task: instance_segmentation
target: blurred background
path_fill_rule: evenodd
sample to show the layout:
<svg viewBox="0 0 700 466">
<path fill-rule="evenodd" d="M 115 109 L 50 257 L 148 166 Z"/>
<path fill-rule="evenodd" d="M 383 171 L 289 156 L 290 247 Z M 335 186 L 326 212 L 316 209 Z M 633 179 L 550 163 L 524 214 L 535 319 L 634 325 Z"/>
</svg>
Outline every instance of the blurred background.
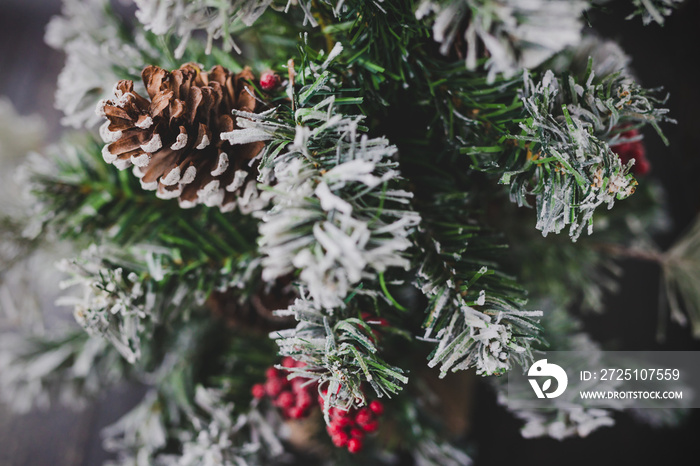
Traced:
<svg viewBox="0 0 700 466">
<path fill-rule="evenodd" d="M 690 224 L 700 210 L 700 78 L 700 2 L 691 0 L 669 18 L 664 28 L 655 24 L 643 26 L 640 20 L 624 21 L 630 0 L 611 2 L 606 12 L 597 12 L 589 18 L 602 35 L 618 40 L 632 59 L 632 66 L 644 87 L 663 86 L 670 93 L 669 108 L 678 125 L 665 125 L 664 130 L 671 144 L 668 148 L 653 134 L 646 134 L 646 145 L 654 176 L 665 188 L 673 228 L 658 240 L 663 248 L 668 247 Z M 683 425 L 674 429 L 657 429 L 641 423 L 626 414 L 618 415 L 615 427 L 599 429 L 588 438 L 562 441 L 522 439 L 519 433 L 521 423 L 496 403 L 495 395 L 486 384 L 480 384 L 471 434 L 477 449 L 470 453 L 478 465 L 523 464 L 551 465 L 626 464 L 698 464 L 698 459 L 689 460 L 700 434 L 700 410 L 692 410 Z M 58 407 L 20 417 L 12 415 L 0 404 L 0 466 L 69 465 L 100 465 L 109 457 L 100 446 L 100 430 L 136 404 L 142 393 L 139 387 L 124 386 L 106 393 L 84 410 L 76 412 Z M 20 115 L 39 115 L 45 122 L 45 142 L 55 141 L 61 131 L 59 112 L 53 108 L 55 82 L 64 58 L 42 42 L 48 19 L 60 11 L 60 0 L 0 0 L 0 99 L 8 99 Z M 623 263 L 626 272 L 620 294 L 607 298 L 608 312 L 602 315 L 582 315 L 586 328 L 594 338 L 610 348 L 629 350 L 700 350 L 700 343 L 692 339 L 689 329 L 670 323 L 663 343 L 657 340 L 659 289 L 659 270 L 651 263 L 629 261 Z M 0 164 L 0 174 L 8 168 Z"/>
<path fill-rule="evenodd" d="M 22 416 L 11 414 L 8 408 L 0 403 L 0 466 L 39 466 L 50 465 L 59 466 L 100 465 L 110 457 L 101 447 L 100 430 L 115 421 L 138 402 L 143 394 L 139 387 L 124 386 L 105 393 L 100 399 L 78 412 L 59 407 Z M 37 115 L 43 120 L 45 132 L 41 137 L 46 142 L 55 141 L 63 129 L 60 122 L 61 113 L 53 107 L 57 76 L 63 66 L 63 55 L 48 47 L 43 41 L 46 25 L 52 16 L 61 13 L 61 0 L 0 0 L 0 100 L 9 100 L 19 115 Z M 0 155 L 0 176 L 8 169 Z M 66 314 L 64 310 L 50 309 L 49 312 Z"/>
</svg>

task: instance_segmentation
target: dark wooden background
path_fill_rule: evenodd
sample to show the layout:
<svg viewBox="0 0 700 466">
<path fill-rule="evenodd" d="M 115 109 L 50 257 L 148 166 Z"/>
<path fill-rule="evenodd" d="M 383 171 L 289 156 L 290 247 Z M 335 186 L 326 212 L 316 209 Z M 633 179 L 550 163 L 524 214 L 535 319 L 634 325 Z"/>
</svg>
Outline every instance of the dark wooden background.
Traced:
<svg viewBox="0 0 700 466">
<path fill-rule="evenodd" d="M 668 192 L 670 211 L 675 222 L 674 231 L 660 240 L 667 245 L 689 224 L 700 206 L 700 153 L 700 74 L 698 69 L 700 36 L 700 1 L 691 0 L 661 28 L 655 25 L 644 28 L 639 21 L 624 23 L 623 19 L 629 0 L 614 4 L 612 15 L 595 23 L 605 35 L 618 38 L 633 58 L 633 66 L 646 87 L 665 86 L 671 93 L 670 108 L 679 125 L 665 127 L 672 146 L 666 149 L 652 133 L 647 134 L 647 145 L 655 176 L 663 182 Z M 697 455 L 695 448 L 700 437 L 700 410 L 694 410 L 686 423 L 678 429 L 654 429 L 621 415 L 615 427 L 599 429 L 588 438 L 559 442 L 549 439 L 524 441 L 518 434 L 519 422 L 497 405 L 493 394 L 483 383 L 479 389 L 473 436 L 477 449 L 474 453 L 478 465 L 523 464 L 543 465 L 638 464 L 699 464 L 698 458 L 688 459 L 687 455 Z M 99 429 L 115 420 L 138 401 L 140 390 L 133 387 L 120 387 L 105 394 L 81 413 L 60 408 L 16 418 L 0 405 L 0 466 L 98 466 L 108 457 L 100 447 Z M 50 136 L 55 138 L 60 131 L 59 114 L 52 106 L 55 82 L 63 57 L 43 44 L 43 32 L 48 19 L 60 9 L 60 0 L 0 0 L 0 94 L 8 97 L 23 114 L 40 113 L 49 124 Z M 584 318 L 595 337 L 602 341 L 612 341 L 627 349 L 699 349 L 698 343 L 690 338 L 687 329 L 671 326 L 666 344 L 655 342 L 658 271 L 652 264 L 628 264 L 622 293 L 609 301 L 610 312 L 604 316 Z"/>
</svg>

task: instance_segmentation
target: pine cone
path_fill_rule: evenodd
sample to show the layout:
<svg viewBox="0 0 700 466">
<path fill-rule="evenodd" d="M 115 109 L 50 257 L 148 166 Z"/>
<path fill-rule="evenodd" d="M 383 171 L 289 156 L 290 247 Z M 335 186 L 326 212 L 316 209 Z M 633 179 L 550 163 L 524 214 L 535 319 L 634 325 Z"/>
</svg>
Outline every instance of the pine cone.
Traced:
<svg viewBox="0 0 700 466">
<path fill-rule="evenodd" d="M 257 165 L 255 159 L 265 145 L 261 142 L 234 145 L 221 139 L 220 133 L 232 131 L 237 126 L 231 113 L 233 109 L 254 113 L 259 106 L 247 81 L 255 78 L 248 68 L 235 75 L 218 65 L 208 72 L 201 71 L 197 65 L 187 64 L 177 70 L 169 72 L 156 66 L 148 66 L 141 73 L 150 101 L 135 92 L 133 81 L 123 80 L 116 84 L 114 99 L 101 102 L 98 112 L 108 119 L 100 130 L 106 144 L 103 150 L 104 160 L 122 170 L 134 164 L 133 172 L 139 179 L 144 190 L 157 190 L 156 196 L 164 199 L 179 198 L 180 207 L 187 208 L 200 204 L 220 207 L 222 211 L 230 211 L 237 205 L 245 212 L 257 208 L 254 204 L 258 198 L 256 186 Z"/>
</svg>

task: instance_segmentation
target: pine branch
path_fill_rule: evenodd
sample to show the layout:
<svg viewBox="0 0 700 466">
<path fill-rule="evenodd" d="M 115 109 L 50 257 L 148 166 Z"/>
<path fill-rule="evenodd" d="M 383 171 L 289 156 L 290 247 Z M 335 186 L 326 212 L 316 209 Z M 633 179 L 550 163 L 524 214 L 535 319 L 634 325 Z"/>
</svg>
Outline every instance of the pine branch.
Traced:
<svg viewBox="0 0 700 466">
<path fill-rule="evenodd" d="M 501 173 L 500 183 L 510 185 L 511 199 L 519 205 L 528 205 L 528 198 L 534 194 L 537 211 L 537 227 L 545 235 L 552 231 L 557 233 L 569 224 L 569 234 L 575 241 L 586 226 L 591 234 L 594 210 L 604 204 L 611 208 L 615 201 L 626 198 L 634 192 L 636 183 L 629 171 L 631 165 L 622 166 L 618 156 L 609 148 L 620 140 L 619 134 L 626 128 L 639 126 L 649 123 L 659 131 L 658 123 L 665 120 L 667 110 L 654 108 L 659 101 L 627 78 L 618 74 L 610 75 L 597 82 L 590 65 L 581 85 L 574 77 L 556 77 L 548 71 L 537 85 L 526 75 L 522 92 L 525 115 L 519 126 L 519 135 L 512 126 L 499 140 L 497 144 L 466 147 L 462 151 L 471 155 L 477 165 L 487 172 Z M 502 151 L 496 162 L 494 155 Z"/>
<path fill-rule="evenodd" d="M 289 273 L 295 268 L 301 269 L 300 276 L 319 305 L 329 308 L 339 306 L 355 284 L 367 276 L 369 269 L 380 274 L 390 267 L 408 267 L 408 262 L 400 255 L 410 244 L 407 239 L 411 227 L 417 223 L 417 218 L 408 205 L 410 194 L 397 188 L 398 174 L 391 158 L 395 150 L 382 139 L 369 140 L 357 134 L 358 119 L 337 116 L 317 127 L 299 127 L 294 146 L 274 160 L 276 182 L 272 192 L 273 209 L 263 215 L 260 228 L 264 275 L 267 280 Z M 316 115 L 324 117 L 332 112 L 333 98 L 312 109 Z"/>
<path fill-rule="evenodd" d="M 626 19 L 631 19 L 637 16 L 641 16 L 644 25 L 647 25 L 655 21 L 658 25 L 663 25 L 665 21 L 665 17 L 671 15 L 674 9 L 679 7 L 683 2 L 683 0 L 631 0 L 635 9 Z"/>
<path fill-rule="evenodd" d="M 79 285 L 83 295 L 62 297 L 58 304 L 73 307 L 76 320 L 88 333 L 102 336 L 112 343 L 127 361 L 132 364 L 141 358 L 142 340 L 151 339 L 158 326 L 171 326 L 175 320 L 187 321 L 192 312 L 203 305 L 208 293 L 188 284 L 189 279 L 203 279 L 180 271 L 168 250 L 155 248 L 132 249 L 128 251 L 116 251 L 94 246 L 83 252 L 81 258 L 61 263 L 60 268 L 73 276 L 63 283 L 64 287 Z"/>
<path fill-rule="evenodd" d="M 151 51 L 140 47 L 140 35 L 138 30 L 132 35 L 112 9 L 108 0 L 64 0 L 62 15 L 54 17 L 48 25 L 45 38 L 47 44 L 66 53 L 66 63 L 59 76 L 56 97 L 56 107 L 64 112 L 63 124 L 74 128 L 92 127 L 101 120 L 94 111 L 98 101 L 107 97 L 113 86 L 125 74 L 138 76 Z"/>
<path fill-rule="evenodd" d="M 238 121 L 239 129 L 221 135 L 233 143 L 255 140 L 268 140 L 260 167 L 260 180 L 267 184 L 272 207 L 261 214 L 260 239 L 264 279 L 268 281 L 295 271 L 309 296 L 298 300 L 284 314 L 293 315 L 300 321 L 296 328 L 279 333 L 281 353 L 308 363 L 303 375 L 328 386 L 328 401 L 325 405 L 326 415 L 332 406 L 349 407 L 364 400 L 361 384 L 366 381 L 380 397 L 396 393 L 407 380 L 400 369 L 390 366 L 378 357 L 376 346 L 360 329 L 367 324 L 348 316 L 358 313 L 350 302 L 353 296 L 380 297 L 385 290 L 380 277 L 388 268 L 407 268 L 409 264 L 403 253 L 410 245 L 408 237 L 420 218 L 410 208 L 411 195 L 401 189 L 401 179 L 392 160 L 395 150 L 384 138 L 369 139 L 361 125 L 363 118 L 345 115 L 338 110 L 338 105 L 361 102 L 353 97 L 342 97 L 334 88 L 330 66 L 343 48 L 335 47 L 321 63 L 309 55 L 304 55 L 298 77 L 302 88 L 288 88 L 295 111 L 285 106 L 261 116 L 241 115 Z"/>
<path fill-rule="evenodd" d="M 432 20 L 432 38 L 440 44 L 440 51 L 444 56 L 455 52 L 465 59 L 467 69 L 474 70 L 483 65 L 487 71 L 489 82 L 493 82 L 499 74 L 508 78 L 522 70 L 535 68 L 556 53 L 579 42 L 583 25 L 582 16 L 591 2 L 583 0 L 538 0 L 524 4 L 516 0 L 423 0 L 415 13 L 418 18 L 428 17 Z M 487 52 L 482 54 L 479 49 L 483 45 Z"/>
<path fill-rule="evenodd" d="M 36 215 L 47 232 L 54 231 L 65 237 L 81 243 L 111 243 L 122 247 L 147 244 L 155 248 L 166 248 L 173 262 L 179 265 L 177 273 L 185 275 L 202 275 L 195 282 L 201 282 L 200 290 L 207 294 L 215 287 L 222 287 L 235 280 L 236 274 L 245 269 L 255 256 L 255 222 L 251 217 L 235 213 L 224 214 L 214 209 L 197 208 L 185 211 L 179 208 L 176 202 L 161 200 L 140 188 L 138 179 L 103 163 L 98 143 L 91 139 L 86 140 L 74 139 L 71 145 L 67 142 L 49 149 L 49 158 L 34 157 L 26 166 L 32 174 L 32 190 L 36 199 L 35 205 Z"/>
<path fill-rule="evenodd" d="M 3 375 L 0 379 L 0 393 L 4 402 L 16 412 L 26 412 L 35 408 L 46 408 L 55 402 L 76 408 L 84 407 L 87 401 L 96 396 L 105 388 L 116 384 L 130 376 L 132 371 L 116 350 L 111 349 L 105 340 L 90 337 L 82 331 L 70 331 L 62 335 L 41 337 L 15 333 L 2 333 L 0 349 L 0 370 Z"/>
<path fill-rule="evenodd" d="M 520 211 L 514 206 L 500 205 L 500 214 L 492 226 L 506 233 L 510 247 L 506 265 L 528 292 L 529 297 L 538 301 L 553 300 L 563 307 L 573 306 L 584 311 L 605 312 L 604 297 L 618 291 L 623 271 L 618 261 L 626 257 L 614 251 L 641 251 L 648 255 L 653 243 L 651 236 L 666 231 L 668 224 L 660 202 L 663 198 L 658 188 L 649 180 L 645 180 L 630 199 L 613 210 L 604 210 L 596 214 L 594 235 L 581 237 L 577 242 L 571 242 L 568 237 L 554 236 L 543 237 L 532 229 L 528 221 L 528 212 Z"/>
<path fill-rule="evenodd" d="M 317 11 L 321 5 L 329 10 L 337 17 L 340 13 L 344 2 L 325 0 L 318 2 L 307 0 L 292 3 L 275 0 L 225 0 L 214 2 L 203 0 L 177 0 L 173 1 L 157 0 L 134 0 L 138 7 L 136 17 L 144 26 L 146 30 L 160 36 L 172 34 L 179 38 L 179 43 L 174 51 L 175 58 L 179 59 L 185 56 L 192 37 L 200 30 L 206 32 L 207 36 L 205 54 L 212 53 L 214 41 L 220 40 L 222 51 L 228 54 L 233 50 L 240 54 L 241 50 L 233 38 L 245 29 L 252 26 L 269 9 L 282 10 L 285 14 L 301 13 L 304 25 L 308 24 L 312 27 L 318 27 Z M 292 5 L 298 8 L 289 9 Z"/>
<path fill-rule="evenodd" d="M 265 465 L 277 460 L 285 451 L 280 439 L 281 419 L 269 418 L 254 408 L 246 414 L 235 414 L 233 404 L 226 400 L 224 391 L 198 385 L 192 405 L 185 407 L 174 404 L 172 399 L 156 391 L 150 392 L 139 405 L 116 422 L 103 430 L 104 448 L 119 455 L 117 461 L 108 463 L 112 466 L 133 464 L 137 461 L 145 461 L 149 464 L 176 464 L 186 466 L 207 464 L 214 461 L 228 465 L 236 464 Z"/>
<path fill-rule="evenodd" d="M 406 423 L 416 427 L 411 433 L 414 438 L 412 443 L 408 438 L 402 439 L 412 446 L 410 448 L 417 465 L 424 466 L 468 466 L 472 464 L 472 459 L 459 448 L 450 442 L 443 439 L 442 435 L 430 428 L 426 419 L 422 416 L 418 407 L 413 406 L 405 408 Z"/>
<path fill-rule="evenodd" d="M 402 256 L 411 243 L 407 238 L 419 219 L 410 207 L 411 194 L 401 189 L 402 182 L 393 159 L 396 150 L 383 138 L 368 139 L 361 124 L 363 117 L 342 114 L 338 106 L 358 103 L 362 100 L 343 96 L 332 88 L 329 66 L 343 48 L 337 46 L 320 65 L 305 55 L 298 78 L 302 85 L 300 89 L 289 88 L 292 101 L 298 108 L 293 112 L 286 106 L 259 116 L 247 114 L 238 119 L 239 128 L 221 136 L 234 144 L 257 140 L 268 141 L 260 166 L 260 180 L 266 184 L 272 207 L 261 215 L 259 244 L 263 257 L 263 278 L 268 281 L 298 270 L 300 279 L 309 290 L 316 305 L 330 309 L 341 306 L 343 300 L 361 280 L 377 280 L 377 275 L 392 267 L 407 267 L 410 263 Z M 381 286 L 369 287 L 364 283 L 364 291 L 378 290 Z"/>
<path fill-rule="evenodd" d="M 538 342 L 539 327 L 534 319 L 543 313 L 536 311 L 524 311 L 524 292 L 507 277 L 495 270 L 496 264 L 489 258 L 499 246 L 474 223 L 463 219 L 467 196 L 455 193 L 436 196 L 423 212 L 423 230 L 419 236 L 423 260 L 420 266 L 416 284 L 429 299 L 429 306 L 426 312 L 424 339 L 435 343 L 436 347 L 430 357 L 429 367 L 440 365 L 440 376 L 444 377 L 448 372 L 476 367 L 477 373 L 484 375 L 499 375 L 511 368 L 513 363 L 525 364 L 531 357 L 530 346 Z"/>
<path fill-rule="evenodd" d="M 76 128 L 94 128 L 102 119 L 94 110 L 100 101 L 111 97 L 115 83 L 122 79 L 134 80 L 136 91 L 144 95 L 144 88 L 141 82 L 141 72 L 146 65 L 158 65 L 168 69 L 175 69 L 187 62 L 222 65 L 237 73 L 243 68 L 230 53 L 233 42 L 231 35 L 241 32 L 245 26 L 239 22 L 231 23 L 227 21 L 227 11 L 233 8 L 227 0 L 218 2 L 218 9 L 201 0 L 194 2 L 178 0 L 177 4 L 170 2 L 139 0 L 139 17 L 145 25 L 126 20 L 115 12 L 109 0 L 64 0 L 62 14 L 53 18 L 47 26 L 45 40 L 48 45 L 66 53 L 66 63 L 59 76 L 56 97 L 56 107 L 64 113 L 62 124 Z M 210 41 L 205 45 L 189 39 L 193 30 L 205 28 L 210 34 Z M 211 40 L 215 36 L 225 38 L 221 46 L 214 46 Z M 164 35 L 177 25 L 179 40 L 173 36 Z M 191 14 L 180 17 L 186 9 Z M 247 11 L 251 9 L 249 5 L 242 8 Z"/>
<path fill-rule="evenodd" d="M 402 369 L 392 366 L 381 359 L 377 343 L 368 324 L 356 317 L 360 312 L 352 300 L 346 309 L 337 309 L 332 313 L 321 311 L 302 291 L 302 296 L 286 310 L 278 311 L 278 315 L 293 315 L 299 323 L 296 328 L 272 333 L 270 337 L 276 339 L 282 356 L 291 356 L 307 365 L 293 369 L 289 377 L 300 377 L 316 381 L 325 392 L 324 414 L 328 423 L 329 409 L 336 407 L 346 410 L 352 407 L 365 405 L 365 394 L 362 387 L 364 382 L 372 387 L 378 397 L 396 395 L 408 380 Z M 365 305 L 360 309 L 368 309 Z"/>
</svg>

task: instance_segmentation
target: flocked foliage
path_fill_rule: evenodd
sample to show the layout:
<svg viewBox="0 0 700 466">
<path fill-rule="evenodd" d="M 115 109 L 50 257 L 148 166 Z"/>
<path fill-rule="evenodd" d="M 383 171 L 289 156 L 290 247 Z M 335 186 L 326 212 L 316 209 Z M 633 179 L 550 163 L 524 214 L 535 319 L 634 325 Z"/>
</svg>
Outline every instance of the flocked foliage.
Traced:
<svg viewBox="0 0 700 466">
<path fill-rule="evenodd" d="M 632 0 L 635 10 L 628 18 L 641 15 L 645 25 L 654 22 L 663 25 L 665 21 L 665 17 L 670 15 L 676 7 L 677 8 L 683 0 Z"/>
<path fill-rule="evenodd" d="M 475 222 L 461 216 L 460 212 L 467 204 L 464 194 L 453 193 L 433 198 L 424 220 L 420 243 L 422 252 L 416 284 L 429 300 L 424 323 L 425 332 L 422 338 L 437 343 L 429 362 L 430 368 L 439 365 L 442 378 L 450 371 L 464 370 L 475 366 L 477 374 L 486 375 L 502 374 L 512 368 L 514 361 L 523 364 L 531 358 L 530 347 L 533 340 L 537 341 L 538 327 L 536 318 L 542 315 L 540 311 L 525 311 L 526 298 L 517 284 L 498 271 L 498 263 L 483 259 L 500 248 L 499 244 L 481 229 Z"/>
<path fill-rule="evenodd" d="M 589 6 L 589 2 L 584 0 L 538 0 L 530 2 L 481 0 L 426 0 L 420 3 L 416 12 L 417 17 L 431 16 L 433 39 L 440 43 L 440 52 L 446 55 L 453 50 L 465 59 L 467 69 L 474 69 L 483 62 L 491 81 L 499 74 L 511 76 L 524 68 L 535 68 L 553 55 L 569 46 L 574 46 L 580 41 L 583 24 L 582 14 Z M 482 47 L 488 52 L 488 58 L 480 52 Z"/>
<path fill-rule="evenodd" d="M 47 28 L 45 39 L 48 45 L 66 53 L 66 63 L 59 76 L 55 104 L 65 115 L 61 123 L 74 127 L 93 126 L 101 119 L 95 112 L 96 102 L 102 98 L 107 98 L 119 77 L 130 74 L 138 74 L 146 62 L 143 37 L 137 37 L 128 33 L 115 16 L 105 14 L 105 10 L 111 8 L 106 0 L 72 0 L 63 3 L 62 15 L 52 19 Z"/>
<path fill-rule="evenodd" d="M 110 348 L 110 344 L 103 338 L 91 338 L 82 330 L 74 331 L 58 336 L 28 338 L 18 335 L 4 334 L 0 348 L 0 366 L 3 376 L 0 382 L 3 401 L 10 403 L 16 411 L 23 412 L 38 408 L 46 408 L 54 402 L 73 407 L 83 407 L 102 390 L 118 383 L 126 378 L 129 371 L 128 365 L 118 352 Z"/>
<path fill-rule="evenodd" d="M 261 216 L 260 235 L 260 248 L 263 255 L 263 279 L 272 279 L 299 269 L 299 278 L 306 286 L 316 306 L 330 309 L 341 306 L 345 297 L 371 270 L 381 274 L 391 267 L 408 268 L 409 260 L 401 254 L 410 246 L 409 235 L 420 219 L 410 208 L 411 194 L 402 189 L 395 159 L 396 149 L 383 138 L 370 138 L 361 131 L 362 116 L 347 116 L 338 112 L 336 98 L 331 95 L 312 105 L 308 104 L 313 94 L 326 91 L 327 72 L 320 75 L 295 98 L 301 107 L 294 113 L 300 124 L 295 127 L 263 121 L 259 128 L 254 125 L 239 132 L 259 131 L 265 134 L 286 135 L 286 140 L 273 139 L 269 147 L 285 148 L 280 154 L 267 153 L 260 169 L 275 181 L 270 193 L 272 208 Z"/>
<path fill-rule="evenodd" d="M 590 62 L 586 71 L 579 79 L 571 75 L 559 77 L 547 70 L 537 82 L 525 73 L 520 91 L 523 112 L 519 115 L 517 128 L 504 124 L 497 145 L 465 148 L 482 170 L 500 175 L 499 182 L 510 186 L 511 199 L 519 205 L 529 205 L 529 197 L 533 194 L 537 213 L 537 228 L 545 235 L 551 232 L 558 233 L 568 226 L 571 238 L 575 241 L 586 227 L 591 234 L 594 211 L 603 204 L 611 209 L 615 201 L 627 198 L 634 193 L 637 182 L 630 173 L 631 163 L 623 166 L 620 157 L 609 148 L 620 141 L 624 129 L 649 124 L 657 128 L 660 121 L 664 121 L 667 110 L 656 107 L 660 101 L 623 74 L 613 73 L 598 80 Z"/>
</svg>

